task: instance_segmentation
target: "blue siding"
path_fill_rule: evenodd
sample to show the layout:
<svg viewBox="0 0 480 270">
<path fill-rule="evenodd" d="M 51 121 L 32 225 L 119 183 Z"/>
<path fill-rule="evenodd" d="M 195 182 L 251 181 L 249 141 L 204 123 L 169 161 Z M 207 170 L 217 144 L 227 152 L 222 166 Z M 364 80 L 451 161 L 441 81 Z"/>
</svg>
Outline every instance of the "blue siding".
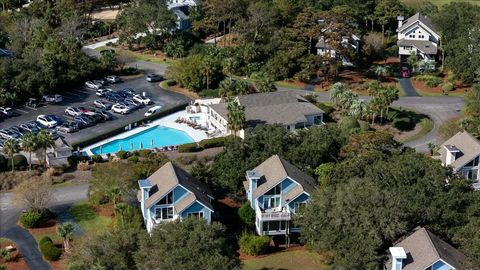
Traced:
<svg viewBox="0 0 480 270">
<path fill-rule="evenodd" d="M 293 212 L 294 208 L 294 203 L 299 202 L 305 202 L 309 200 L 311 198 L 305 193 L 302 194 L 295 199 L 290 202 L 289 202 L 288 206 L 289 206 L 291 212 Z"/>
<path fill-rule="evenodd" d="M 452 268 L 440 260 L 438 261 L 437 262 L 433 264 L 431 269 L 434 270 L 453 270 L 453 268 Z"/>
<path fill-rule="evenodd" d="M 209 209 L 205 207 L 201 204 L 197 202 L 196 202 L 186 209 L 181 213 L 180 214 L 182 218 L 186 218 L 188 217 L 188 213 L 194 213 L 203 212 L 204 218 L 207 219 L 209 218 L 210 214 L 211 211 Z"/>
<path fill-rule="evenodd" d="M 283 194 L 288 192 L 290 189 L 294 188 L 297 184 L 290 179 L 288 178 L 286 178 L 281 184 L 281 189 Z"/>
<path fill-rule="evenodd" d="M 177 185 L 173 191 L 174 195 L 173 194 L 174 200 L 173 198 L 175 204 L 176 203 L 186 195 L 188 194 L 188 191 L 180 186 Z"/>
</svg>

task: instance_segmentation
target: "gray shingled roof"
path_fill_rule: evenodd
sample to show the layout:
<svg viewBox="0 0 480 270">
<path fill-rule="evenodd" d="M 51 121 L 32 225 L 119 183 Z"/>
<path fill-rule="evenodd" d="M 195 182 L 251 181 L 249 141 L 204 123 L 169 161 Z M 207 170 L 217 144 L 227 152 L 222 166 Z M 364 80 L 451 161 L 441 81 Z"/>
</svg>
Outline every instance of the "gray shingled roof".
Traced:
<svg viewBox="0 0 480 270">
<path fill-rule="evenodd" d="M 436 28 L 433 24 L 430 18 L 427 17 L 419 13 L 417 13 L 403 22 L 403 25 L 397 29 L 397 32 L 400 32 L 414 24 L 420 22 L 422 23 L 433 31 L 436 33 L 434 34 L 438 34 Z"/>
<path fill-rule="evenodd" d="M 433 43 L 433 42 L 425 40 L 420 40 L 400 39 L 402 40 L 398 40 L 397 45 L 402 46 L 409 46 L 414 47 L 423 52 L 430 55 L 436 55 L 438 51 L 437 45 L 436 47 Z"/>
<path fill-rule="evenodd" d="M 331 45 L 330 47 L 323 37 L 321 38 L 320 38 L 316 44 L 316 46 L 314 47 L 318 48 L 331 49 Z"/>
<path fill-rule="evenodd" d="M 466 164 L 472 160 L 480 154 L 480 141 L 467 132 L 463 131 L 459 132 L 441 145 L 439 150 L 441 157 L 442 163 L 445 164 L 447 151 L 444 146 L 453 146 L 457 148 L 461 152 L 461 156 L 454 161 L 451 165 L 455 170 L 459 170 Z"/>
<path fill-rule="evenodd" d="M 209 196 L 213 197 L 211 192 L 206 185 L 194 179 L 187 173 L 173 164 L 172 162 L 168 162 L 149 177 L 147 179 L 152 185 L 150 197 L 145 202 L 145 208 L 148 208 L 152 206 L 156 203 L 169 192 L 171 191 L 179 184 L 192 193 L 192 195 L 187 195 L 175 204 L 175 208 L 178 213 L 182 211 L 193 202 L 197 200 L 213 211 L 213 207 L 210 202 Z"/>
<path fill-rule="evenodd" d="M 459 270 L 463 269 L 462 264 L 466 259 L 465 255 L 460 252 L 452 246 L 444 241 L 434 234 L 424 228 L 418 228 L 411 234 L 394 245 L 396 247 L 402 247 L 407 255 L 407 259 L 403 259 L 403 266 L 402 270 L 421 270 L 425 269 L 440 259 Z M 389 255 L 389 259 L 386 263 L 387 270 L 391 270 L 391 255 Z"/>
<path fill-rule="evenodd" d="M 290 200 L 304 192 L 311 194 L 315 191 L 316 181 L 310 176 L 306 174 L 296 167 L 277 155 L 273 155 L 253 170 L 259 173 L 262 177 L 257 188 L 253 193 L 253 197 L 255 198 L 266 192 L 288 177 L 299 183 L 302 187 L 298 189 L 293 188 L 294 192 L 289 195 Z M 248 181 L 244 181 L 244 187 L 248 188 Z"/>
<path fill-rule="evenodd" d="M 245 107 L 245 116 L 247 126 L 253 126 L 259 124 L 275 124 L 277 123 L 286 125 L 306 122 L 306 116 L 311 115 L 317 115 L 323 113 L 323 111 L 303 98 L 299 95 L 291 91 L 275 91 L 277 92 L 260 93 L 248 95 L 238 96 L 239 103 Z M 225 119 L 228 120 L 227 103 L 211 104 L 210 106 L 212 109 Z"/>
</svg>

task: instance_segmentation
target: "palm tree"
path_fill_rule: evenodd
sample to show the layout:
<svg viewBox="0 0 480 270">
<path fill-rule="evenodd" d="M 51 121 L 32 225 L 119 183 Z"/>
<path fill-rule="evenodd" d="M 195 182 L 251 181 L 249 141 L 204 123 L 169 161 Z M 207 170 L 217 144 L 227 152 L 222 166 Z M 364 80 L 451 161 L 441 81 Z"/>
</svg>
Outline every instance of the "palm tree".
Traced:
<svg viewBox="0 0 480 270">
<path fill-rule="evenodd" d="M 368 108 L 367 104 L 364 100 L 354 99 L 352 103 L 349 110 L 349 115 L 354 117 L 361 120 L 366 113 Z"/>
<path fill-rule="evenodd" d="M 43 151 L 44 164 L 46 164 L 46 157 L 47 149 L 54 146 L 54 142 L 50 134 L 47 130 L 41 130 L 37 135 L 37 140 L 39 148 L 40 150 L 40 147 Z"/>
<path fill-rule="evenodd" d="M 380 65 L 375 67 L 374 71 L 376 75 L 379 81 L 382 76 L 386 76 L 388 72 L 387 68 L 384 66 L 380 66 Z"/>
<path fill-rule="evenodd" d="M 343 109 L 348 110 L 351 106 L 353 102 L 357 99 L 358 99 L 358 95 L 349 90 L 346 91 L 342 93 L 344 94 L 341 95 L 339 100 Z"/>
<path fill-rule="evenodd" d="M 338 105 L 339 101 L 344 92 L 348 90 L 344 84 L 342 83 L 336 83 L 331 87 L 330 92 L 330 97 L 334 104 Z"/>
<path fill-rule="evenodd" d="M 23 135 L 21 141 L 23 150 L 28 152 L 29 154 L 29 169 L 31 172 L 32 166 L 32 160 L 31 162 L 32 153 L 38 149 L 38 142 L 36 135 L 33 133 L 27 133 Z"/>
<path fill-rule="evenodd" d="M 241 105 L 235 100 L 234 100 L 230 102 L 229 101 L 227 108 L 228 128 L 233 131 L 235 137 L 236 135 L 237 137 L 237 132 L 243 129 L 244 128 L 245 120 L 245 107 Z"/>
<path fill-rule="evenodd" d="M 234 74 L 237 64 L 237 62 L 235 58 L 231 57 L 224 59 L 223 64 L 223 73 L 229 77 L 229 79 L 232 79 L 232 75 Z"/>
<path fill-rule="evenodd" d="M 428 148 L 431 156 L 433 156 L 434 153 L 437 148 L 437 145 L 435 143 L 431 142 L 429 143 L 428 144 Z"/>
<path fill-rule="evenodd" d="M 121 228 L 125 228 L 126 219 L 125 218 L 128 207 L 129 206 L 125 203 L 120 203 L 116 205 L 114 209 L 115 211 L 115 215 L 120 215 L 121 219 L 120 219 L 122 224 L 116 224 L 117 226 Z"/>
<path fill-rule="evenodd" d="M 378 113 L 381 109 L 382 105 L 381 106 L 382 102 L 381 99 L 378 97 L 376 96 L 372 98 L 369 104 L 368 109 L 369 114 L 372 119 L 372 126 L 375 122 L 375 120 Z"/>
<path fill-rule="evenodd" d="M 62 236 L 64 243 L 64 247 L 66 253 L 67 251 L 67 254 L 70 250 L 69 242 L 73 233 L 75 232 L 75 227 L 72 223 L 68 222 L 60 224 L 57 228 L 57 233 L 61 238 Z"/>
<path fill-rule="evenodd" d="M 14 155 L 19 152 L 20 148 L 18 143 L 16 140 L 12 139 L 7 139 L 4 144 L 3 151 L 9 156 L 11 160 L 12 172 L 14 171 Z"/>
</svg>

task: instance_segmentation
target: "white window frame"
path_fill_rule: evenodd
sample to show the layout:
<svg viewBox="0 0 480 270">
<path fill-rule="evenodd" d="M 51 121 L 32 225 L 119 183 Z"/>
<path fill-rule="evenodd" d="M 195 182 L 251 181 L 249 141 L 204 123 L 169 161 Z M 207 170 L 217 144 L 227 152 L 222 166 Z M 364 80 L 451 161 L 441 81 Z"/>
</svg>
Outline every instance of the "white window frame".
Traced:
<svg viewBox="0 0 480 270">
<path fill-rule="evenodd" d="M 201 212 L 193 212 L 187 213 L 187 218 L 194 216 L 195 217 L 200 218 L 204 218 L 204 212 L 200 211 Z"/>
<path fill-rule="evenodd" d="M 306 207 L 306 204 L 308 203 L 304 202 L 295 202 L 294 205 L 294 213 L 298 213 L 300 209 L 300 206 L 305 207 Z"/>
<path fill-rule="evenodd" d="M 167 206 L 157 206 L 155 209 L 155 218 L 158 220 L 169 220 L 174 219 L 175 216 L 174 211 L 174 207 L 173 205 L 169 205 Z M 163 209 L 167 209 L 166 218 L 163 215 Z M 171 218 L 168 218 L 169 214 L 168 212 L 170 208 L 171 210 Z"/>
</svg>

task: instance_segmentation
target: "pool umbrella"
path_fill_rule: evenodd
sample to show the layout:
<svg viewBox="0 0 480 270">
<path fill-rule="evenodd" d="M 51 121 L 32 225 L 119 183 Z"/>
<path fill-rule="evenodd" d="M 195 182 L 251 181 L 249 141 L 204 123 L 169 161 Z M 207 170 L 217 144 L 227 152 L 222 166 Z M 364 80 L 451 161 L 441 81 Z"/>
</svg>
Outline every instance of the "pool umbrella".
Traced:
<svg viewBox="0 0 480 270">
<path fill-rule="evenodd" d="M 119 151 L 122 151 L 122 145 L 119 145 Z"/>
<path fill-rule="evenodd" d="M 140 149 L 143 149 L 143 143 L 141 141 L 140 145 Z"/>
<path fill-rule="evenodd" d="M 130 143 L 130 147 L 132 151 L 133 149 L 133 143 Z"/>
<path fill-rule="evenodd" d="M 100 154 L 102 154 L 102 146 L 100 146 Z"/>
<path fill-rule="evenodd" d="M 154 141 L 155 140 L 151 139 L 151 144 L 152 148 L 154 145 Z"/>
</svg>

